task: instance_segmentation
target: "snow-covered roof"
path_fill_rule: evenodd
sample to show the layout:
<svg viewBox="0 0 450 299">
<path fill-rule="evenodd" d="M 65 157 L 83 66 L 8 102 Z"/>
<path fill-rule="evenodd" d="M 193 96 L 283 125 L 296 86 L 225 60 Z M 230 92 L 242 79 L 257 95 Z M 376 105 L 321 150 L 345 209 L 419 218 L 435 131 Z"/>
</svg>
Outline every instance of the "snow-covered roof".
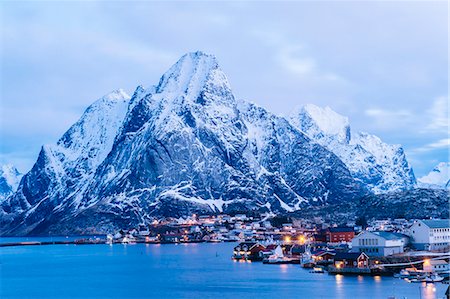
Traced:
<svg viewBox="0 0 450 299">
<path fill-rule="evenodd" d="M 431 220 L 421 220 L 422 224 L 423 223 L 430 228 L 434 229 L 435 228 L 450 228 L 450 220 L 448 219 L 435 219 Z"/>
</svg>

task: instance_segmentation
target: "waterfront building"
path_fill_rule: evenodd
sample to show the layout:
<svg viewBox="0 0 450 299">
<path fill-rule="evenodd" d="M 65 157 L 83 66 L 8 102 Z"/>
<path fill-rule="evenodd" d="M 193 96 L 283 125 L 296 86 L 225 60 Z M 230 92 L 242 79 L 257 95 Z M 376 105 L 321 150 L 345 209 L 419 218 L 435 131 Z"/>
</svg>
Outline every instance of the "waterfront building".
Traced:
<svg viewBox="0 0 450 299">
<path fill-rule="evenodd" d="M 263 251 L 265 250 L 265 246 L 261 244 L 258 242 L 242 242 L 234 248 L 233 254 L 233 258 L 237 260 L 262 260 L 263 256 Z"/>
<path fill-rule="evenodd" d="M 312 252 L 312 257 L 315 263 L 318 264 L 326 264 L 333 263 L 336 252 L 324 250 L 318 250 L 320 251 Z"/>
<path fill-rule="evenodd" d="M 423 270 L 426 272 L 444 273 L 448 272 L 450 269 L 450 265 L 444 260 L 428 260 L 424 262 L 423 266 Z"/>
<path fill-rule="evenodd" d="M 339 253 L 339 252 L 334 255 L 334 268 L 338 269 L 347 268 L 368 268 L 369 266 L 369 256 L 364 253 L 365 252 L 357 252 Z"/>
<path fill-rule="evenodd" d="M 435 219 L 433 220 L 419 220 L 413 224 L 409 230 L 409 234 L 412 240 L 411 240 L 413 247 L 419 250 L 428 250 L 435 251 L 448 250 L 450 247 L 450 219 Z"/>
<path fill-rule="evenodd" d="M 352 243 L 352 252 L 363 252 L 370 256 L 387 256 L 395 254 L 404 253 L 404 248 L 408 242 L 408 237 L 404 234 L 381 231 L 364 231 L 353 238 Z"/>
</svg>

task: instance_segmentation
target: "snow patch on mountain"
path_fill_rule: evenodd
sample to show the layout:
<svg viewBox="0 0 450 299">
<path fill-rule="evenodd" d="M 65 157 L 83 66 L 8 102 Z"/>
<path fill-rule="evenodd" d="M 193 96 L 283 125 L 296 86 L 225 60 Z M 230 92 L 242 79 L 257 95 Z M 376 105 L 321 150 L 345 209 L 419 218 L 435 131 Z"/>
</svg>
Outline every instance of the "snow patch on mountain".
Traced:
<svg viewBox="0 0 450 299">
<path fill-rule="evenodd" d="M 350 140 L 350 127 L 348 118 L 337 113 L 327 106 L 322 108 L 312 104 L 307 104 L 303 106 L 295 109 L 290 120 L 297 127 L 302 128 L 303 131 L 307 132 L 310 137 L 314 139 L 321 139 L 327 136 L 333 136 L 333 138 L 337 138 L 340 142 L 348 143 Z M 300 115 L 303 118 L 295 117 Z"/>
<path fill-rule="evenodd" d="M 418 179 L 420 186 L 425 188 L 442 189 L 450 189 L 450 162 L 441 162 L 433 168 L 431 172 L 424 176 Z"/>
<path fill-rule="evenodd" d="M 23 175 L 16 169 L 16 167 L 11 164 L 6 164 L 1 166 L 0 171 L 0 203 L 5 200 L 8 196 L 12 194 L 16 191 L 21 179 Z"/>
</svg>

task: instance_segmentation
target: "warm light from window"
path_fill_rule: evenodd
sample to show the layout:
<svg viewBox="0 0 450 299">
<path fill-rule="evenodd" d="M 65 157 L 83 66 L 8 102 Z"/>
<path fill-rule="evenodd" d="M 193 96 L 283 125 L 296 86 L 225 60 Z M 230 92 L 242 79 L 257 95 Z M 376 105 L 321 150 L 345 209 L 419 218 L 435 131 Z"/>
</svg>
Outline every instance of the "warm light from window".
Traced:
<svg viewBox="0 0 450 299">
<path fill-rule="evenodd" d="M 299 244 L 304 244 L 305 242 L 305 236 L 304 235 L 300 235 L 298 238 L 298 241 L 301 243 Z"/>
</svg>

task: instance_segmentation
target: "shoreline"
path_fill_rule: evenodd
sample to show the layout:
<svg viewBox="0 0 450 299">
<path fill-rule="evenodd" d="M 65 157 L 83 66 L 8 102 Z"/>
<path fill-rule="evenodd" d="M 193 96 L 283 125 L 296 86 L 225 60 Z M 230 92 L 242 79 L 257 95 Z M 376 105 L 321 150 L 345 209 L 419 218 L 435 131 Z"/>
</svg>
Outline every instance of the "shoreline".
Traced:
<svg viewBox="0 0 450 299">
<path fill-rule="evenodd" d="M 157 241 L 159 242 L 151 241 L 144 241 L 146 240 L 141 241 L 139 240 L 128 243 L 119 242 L 115 242 L 109 243 L 105 240 L 69 240 L 67 241 L 38 241 L 16 242 L 0 243 L 0 247 L 18 247 L 22 246 L 59 245 L 103 245 L 122 244 L 126 245 L 141 244 L 179 244 L 202 243 L 225 243 L 238 242 L 233 240 L 217 242 L 218 241 L 207 241 L 199 240 L 176 242 L 171 242 Z"/>
</svg>

